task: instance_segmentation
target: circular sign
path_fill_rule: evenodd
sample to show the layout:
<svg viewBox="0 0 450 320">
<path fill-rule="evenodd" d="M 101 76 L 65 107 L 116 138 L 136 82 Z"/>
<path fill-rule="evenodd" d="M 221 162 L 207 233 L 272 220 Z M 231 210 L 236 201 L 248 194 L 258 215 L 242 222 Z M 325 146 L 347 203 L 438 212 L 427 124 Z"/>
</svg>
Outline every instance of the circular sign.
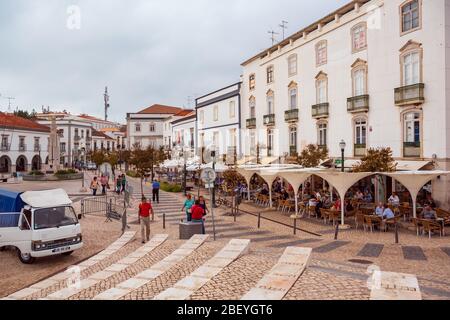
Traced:
<svg viewBox="0 0 450 320">
<path fill-rule="evenodd" d="M 207 168 L 203 170 L 201 174 L 201 178 L 204 182 L 209 183 L 211 183 L 215 181 L 216 179 L 216 173 L 213 169 L 209 168 Z"/>
</svg>

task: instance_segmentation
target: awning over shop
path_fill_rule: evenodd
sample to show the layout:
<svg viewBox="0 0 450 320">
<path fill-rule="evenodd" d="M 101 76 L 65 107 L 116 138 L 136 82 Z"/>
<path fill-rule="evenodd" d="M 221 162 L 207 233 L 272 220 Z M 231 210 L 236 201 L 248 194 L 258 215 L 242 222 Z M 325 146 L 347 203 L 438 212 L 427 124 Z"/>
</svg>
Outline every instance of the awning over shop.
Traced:
<svg viewBox="0 0 450 320">
<path fill-rule="evenodd" d="M 241 159 L 236 162 L 237 165 L 243 165 L 251 163 L 256 163 L 257 159 L 254 157 L 245 157 Z"/>
<path fill-rule="evenodd" d="M 280 159 L 277 157 L 266 157 L 268 158 L 264 158 L 261 160 L 261 164 L 263 165 L 267 165 L 272 164 L 278 161 Z"/>
<path fill-rule="evenodd" d="M 216 163 L 214 169 L 215 167 L 215 171 L 219 173 L 227 171 L 229 169 L 228 166 L 227 166 L 222 163 Z M 211 162 L 207 164 L 201 166 L 201 169 L 211 168 L 212 170 L 213 166 L 213 162 Z"/>
<path fill-rule="evenodd" d="M 411 171 L 428 170 L 426 169 L 430 170 L 434 169 L 433 162 L 427 161 L 396 161 L 397 165 L 396 167 L 397 171 Z"/>
</svg>

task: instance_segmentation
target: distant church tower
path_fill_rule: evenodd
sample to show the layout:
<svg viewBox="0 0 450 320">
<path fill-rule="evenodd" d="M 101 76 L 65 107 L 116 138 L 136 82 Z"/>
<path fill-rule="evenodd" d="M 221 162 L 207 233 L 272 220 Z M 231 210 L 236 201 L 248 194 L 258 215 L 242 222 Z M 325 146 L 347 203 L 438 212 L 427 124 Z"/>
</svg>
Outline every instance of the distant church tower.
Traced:
<svg viewBox="0 0 450 320">
<path fill-rule="evenodd" d="M 60 166 L 60 148 L 59 137 L 56 122 L 56 118 L 53 116 L 51 119 L 51 127 L 49 143 L 49 171 L 51 172 L 55 172 L 59 170 Z"/>
</svg>

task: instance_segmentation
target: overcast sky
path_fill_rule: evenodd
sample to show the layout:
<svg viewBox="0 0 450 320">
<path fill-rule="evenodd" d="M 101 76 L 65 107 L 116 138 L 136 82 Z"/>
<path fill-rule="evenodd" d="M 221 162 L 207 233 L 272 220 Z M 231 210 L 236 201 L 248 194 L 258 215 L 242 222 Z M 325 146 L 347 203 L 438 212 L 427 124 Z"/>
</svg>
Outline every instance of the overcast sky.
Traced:
<svg viewBox="0 0 450 320">
<path fill-rule="evenodd" d="M 39 112 L 43 104 L 59 111 L 66 109 L 74 114 L 85 113 L 103 117 L 103 93 L 105 85 L 109 87 L 111 108 L 110 119 L 124 123 L 126 112 L 133 112 L 156 103 L 185 107 L 194 107 L 194 98 L 238 81 L 241 74 L 241 63 L 271 45 L 269 29 L 281 33 L 280 22 L 285 19 L 289 22 L 286 34 L 290 35 L 348 2 L 348 0 L 122 0 L 0 0 L 0 111 L 7 111 L 8 100 L 3 97 L 16 97 L 11 102 L 12 106 L 31 110 L 34 106 Z M 188 104 L 189 95 L 192 101 Z"/>
</svg>

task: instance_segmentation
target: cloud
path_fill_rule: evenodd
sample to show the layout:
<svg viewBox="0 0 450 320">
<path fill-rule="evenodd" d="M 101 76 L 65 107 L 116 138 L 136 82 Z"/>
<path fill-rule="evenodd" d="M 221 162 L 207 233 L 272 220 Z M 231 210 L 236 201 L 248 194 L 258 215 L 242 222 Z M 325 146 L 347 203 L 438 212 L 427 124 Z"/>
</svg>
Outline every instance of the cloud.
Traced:
<svg viewBox="0 0 450 320">
<path fill-rule="evenodd" d="M 138 111 L 142 107 L 157 103 L 187 107 L 187 97 L 204 94 L 237 81 L 242 71 L 240 63 L 271 44 L 267 31 L 271 29 L 279 31 L 278 25 L 282 19 L 289 21 L 289 35 L 349 1 L 322 0 L 311 1 L 301 0 L 189 0 L 95 0 L 49 0 L 43 1 L 21 0 L 1 0 L 0 5 L 0 36 L 2 43 L 0 54 L 0 95 L 17 97 L 13 104 L 28 109 L 46 106 L 57 109 L 66 109 L 74 113 L 87 113 L 99 116 L 103 114 L 103 89 L 108 84 L 111 97 L 110 119 L 123 122 L 126 112 Z M 81 22 L 79 31 L 67 29 L 68 9 L 72 4 L 81 9 Z M 5 110 L 8 101 L 0 98 L 0 110 Z"/>
</svg>

